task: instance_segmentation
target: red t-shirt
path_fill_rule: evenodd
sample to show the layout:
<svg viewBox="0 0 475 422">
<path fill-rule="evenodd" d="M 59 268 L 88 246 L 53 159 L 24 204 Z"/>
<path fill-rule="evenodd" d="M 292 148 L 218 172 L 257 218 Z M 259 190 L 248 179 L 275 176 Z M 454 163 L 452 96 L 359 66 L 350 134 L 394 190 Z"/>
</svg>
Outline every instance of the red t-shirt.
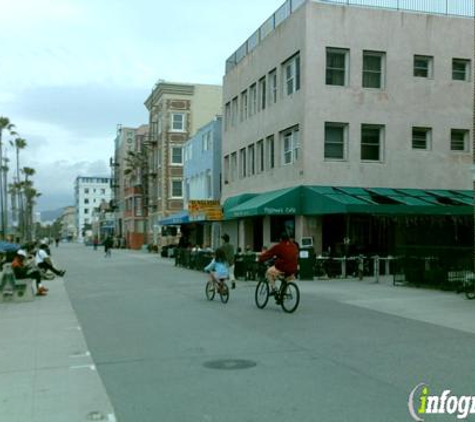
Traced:
<svg viewBox="0 0 475 422">
<path fill-rule="evenodd" d="M 293 243 L 289 241 L 282 241 L 267 251 L 260 255 L 259 260 L 261 262 L 265 261 L 274 257 L 276 258 L 275 266 L 277 270 L 283 272 L 287 275 L 296 274 L 298 267 L 298 250 L 297 246 Z"/>
</svg>

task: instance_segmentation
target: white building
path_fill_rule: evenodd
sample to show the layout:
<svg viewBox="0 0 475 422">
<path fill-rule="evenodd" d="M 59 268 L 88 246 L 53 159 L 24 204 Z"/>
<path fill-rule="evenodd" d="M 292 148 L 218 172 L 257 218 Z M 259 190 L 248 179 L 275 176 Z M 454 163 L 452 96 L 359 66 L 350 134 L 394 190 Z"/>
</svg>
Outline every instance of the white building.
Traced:
<svg viewBox="0 0 475 422">
<path fill-rule="evenodd" d="M 91 177 L 77 176 L 75 183 L 75 203 L 76 217 L 77 237 L 80 242 L 92 234 L 91 230 L 92 226 L 93 210 L 100 206 L 101 202 L 104 201 L 110 202 L 111 198 L 111 177 Z"/>
<path fill-rule="evenodd" d="M 227 61 L 223 89 L 225 115 L 223 141 L 223 198 L 226 221 L 223 227 L 241 247 L 251 243 L 256 247 L 276 241 L 279 232 L 288 227 L 298 239 L 305 236 L 313 236 L 318 252 L 347 238 L 368 244 L 375 241 L 371 236 L 372 216 L 423 215 L 466 215 L 470 203 L 472 150 L 471 141 L 473 102 L 473 17 L 356 6 L 336 1 L 289 0 L 256 31 Z M 473 0 L 451 1 L 443 4 L 465 4 L 459 14 L 473 13 Z M 408 238 L 386 240 L 394 245 L 408 243 Z"/>
</svg>

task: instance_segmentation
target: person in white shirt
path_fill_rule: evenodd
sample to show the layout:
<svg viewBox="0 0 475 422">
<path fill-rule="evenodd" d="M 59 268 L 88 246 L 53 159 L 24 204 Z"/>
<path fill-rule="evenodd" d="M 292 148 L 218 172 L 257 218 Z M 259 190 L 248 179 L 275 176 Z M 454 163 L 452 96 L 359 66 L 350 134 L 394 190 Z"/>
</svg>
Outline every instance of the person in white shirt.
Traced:
<svg viewBox="0 0 475 422">
<path fill-rule="evenodd" d="M 35 259 L 36 265 L 40 268 L 46 270 L 51 270 L 55 274 L 62 277 L 67 272 L 64 270 L 59 270 L 55 268 L 52 264 L 50 257 L 47 251 L 49 247 L 43 243 L 40 247 L 36 254 Z"/>
</svg>

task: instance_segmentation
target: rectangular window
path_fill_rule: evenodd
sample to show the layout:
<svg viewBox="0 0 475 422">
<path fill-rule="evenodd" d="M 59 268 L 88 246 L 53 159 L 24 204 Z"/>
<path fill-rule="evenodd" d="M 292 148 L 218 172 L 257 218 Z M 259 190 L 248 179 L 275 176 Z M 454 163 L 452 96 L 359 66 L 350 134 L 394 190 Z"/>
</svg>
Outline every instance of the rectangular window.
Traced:
<svg viewBox="0 0 475 422">
<path fill-rule="evenodd" d="M 243 121 L 247 119 L 248 117 L 248 94 L 247 90 L 246 90 L 242 92 L 241 97 L 241 121 Z"/>
<path fill-rule="evenodd" d="M 278 88 L 277 81 L 277 74 L 276 69 L 275 69 L 270 72 L 268 76 L 269 94 L 269 103 L 272 104 L 277 102 L 277 92 Z"/>
<path fill-rule="evenodd" d="M 183 113 L 172 113 L 172 131 L 185 131 L 185 114 Z"/>
<path fill-rule="evenodd" d="M 263 172 L 265 168 L 264 144 L 263 140 L 259 140 L 256 145 L 257 147 L 257 166 L 256 171 L 259 173 Z"/>
<path fill-rule="evenodd" d="M 455 59 L 455 57 L 452 61 L 452 78 L 453 80 L 464 81 L 470 81 L 470 60 L 464 59 Z"/>
<path fill-rule="evenodd" d="M 430 149 L 431 133 L 431 129 L 423 127 L 412 127 L 412 149 L 426 150 Z"/>
<path fill-rule="evenodd" d="M 212 132 L 210 131 L 206 131 L 202 136 L 202 151 L 207 151 L 212 149 Z"/>
<path fill-rule="evenodd" d="M 346 141 L 348 130 L 348 123 L 341 123 L 325 122 L 324 159 L 345 160 L 346 158 Z"/>
<path fill-rule="evenodd" d="M 101 189 L 101 194 L 105 194 L 106 192 L 106 190 L 105 189 Z"/>
<path fill-rule="evenodd" d="M 361 125 L 361 160 L 366 161 L 382 161 L 382 154 L 383 138 L 384 126 L 376 125 Z"/>
<path fill-rule="evenodd" d="M 84 204 L 89 204 L 89 199 L 87 198 L 85 199 L 84 200 Z"/>
<path fill-rule="evenodd" d="M 238 118 L 238 97 L 234 97 L 231 104 L 231 126 L 236 126 Z"/>
<path fill-rule="evenodd" d="M 414 77 L 433 78 L 433 57 L 429 56 L 415 55 L 414 58 Z"/>
<path fill-rule="evenodd" d="M 272 135 L 266 138 L 266 147 L 267 167 L 269 169 L 273 169 L 275 166 L 275 149 L 274 136 Z"/>
<path fill-rule="evenodd" d="M 257 110 L 257 89 L 256 84 L 254 84 L 250 86 L 250 100 L 249 111 L 249 115 L 253 115 L 256 114 Z"/>
<path fill-rule="evenodd" d="M 181 179 L 172 179 L 171 182 L 171 197 L 174 198 L 182 198 L 183 196 L 183 184 Z"/>
<path fill-rule="evenodd" d="M 240 151 L 240 177 L 241 179 L 246 177 L 247 173 L 246 151 L 246 150 L 247 149 L 243 148 Z"/>
<path fill-rule="evenodd" d="M 450 151 L 466 152 L 470 151 L 469 150 L 469 131 L 460 129 L 451 129 L 451 134 Z"/>
<path fill-rule="evenodd" d="M 85 194 L 88 194 L 89 192 L 89 188 L 85 188 L 84 191 Z"/>
<path fill-rule="evenodd" d="M 89 209 L 87 208 L 85 208 L 84 211 L 85 214 L 88 214 L 89 213 Z"/>
<path fill-rule="evenodd" d="M 237 178 L 237 171 L 238 167 L 237 160 L 237 154 L 238 153 L 234 152 L 231 154 L 230 171 L 230 181 L 235 181 Z"/>
<path fill-rule="evenodd" d="M 349 49 L 326 48 L 326 84 L 329 85 L 343 86 L 348 85 L 349 53 Z"/>
<path fill-rule="evenodd" d="M 259 106 L 260 110 L 264 110 L 266 107 L 266 97 L 267 93 L 266 88 L 266 80 L 265 76 L 259 80 Z"/>
<path fill-rule="evenodd" d="M 291 95 L 292 94 L 300 89 L 300 58 L 299 54 L 297 54 L 285 62 L 284 62 L 282 66 L 284 78 L 284 88 L 283 92 L 287 95 Z"/>
<path fill-rule="evenodd" d="M 363 51 L 363 77 L 362 86 L 366 88 L 379 88 L 379 89 L 384 87 L 384 65 L 385 53 L 379 52 L 367 51 Z"/>
<path fill-rule="evenodd" d="M 298 160 L 299 150 L 299 130 L 298 126 L 286 130 L 281 132 L 282 148 L 282 164 L 286 165 L 294 163 Z"/>
<path fill-rule="evenodd" d="M 229 155 L 226 155 L 224 158 L 223 165 L 223 169 L 224 183 L 227 184 L 230 182 L 230 159 Z"/>
<path fill-rule="evenodd" d="M 209 171 L 207 171 L 206 176 L 206 190 L 207 198 L 210 199 L 213 197 L 212 179 L 211 172 Z"/>
<path fill-rule="evenodd" d="M 224 128 L 226 131 L 228 130 L 230 126 L 231 116 L 231 103 L 229 102 L 225 104 L 225 115 Z"/>
<path fill-rule="evenodd" d="M 248 172 L 249 176 L 251 176 L 255 174 L 255 145 L 250 145 L 248 148 L 248 153 L 249 165 Z"/>
<path fill-rule="evenodd" d="M 174 146 L 172 147 L 171 148 L 171 164 L 176 165 L 182 165 L 183 163 L 183 148 L 181 147 Z"/>
</svg>

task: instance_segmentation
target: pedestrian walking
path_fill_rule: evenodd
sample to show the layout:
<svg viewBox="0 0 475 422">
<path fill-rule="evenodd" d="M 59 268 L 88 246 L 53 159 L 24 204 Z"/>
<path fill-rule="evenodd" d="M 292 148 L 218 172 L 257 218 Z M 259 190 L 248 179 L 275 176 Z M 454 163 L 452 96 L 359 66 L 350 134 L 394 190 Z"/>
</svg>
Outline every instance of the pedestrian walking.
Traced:
<svg viewBox="0 0 475 422">
<path fill-rule="evenodd" d="M 113 241 L 111 237 L 109 235 L 104 241 L 104 247 L 105 257 L 111 257 L 111 250 L 113 245 Z"/>
</svg>

